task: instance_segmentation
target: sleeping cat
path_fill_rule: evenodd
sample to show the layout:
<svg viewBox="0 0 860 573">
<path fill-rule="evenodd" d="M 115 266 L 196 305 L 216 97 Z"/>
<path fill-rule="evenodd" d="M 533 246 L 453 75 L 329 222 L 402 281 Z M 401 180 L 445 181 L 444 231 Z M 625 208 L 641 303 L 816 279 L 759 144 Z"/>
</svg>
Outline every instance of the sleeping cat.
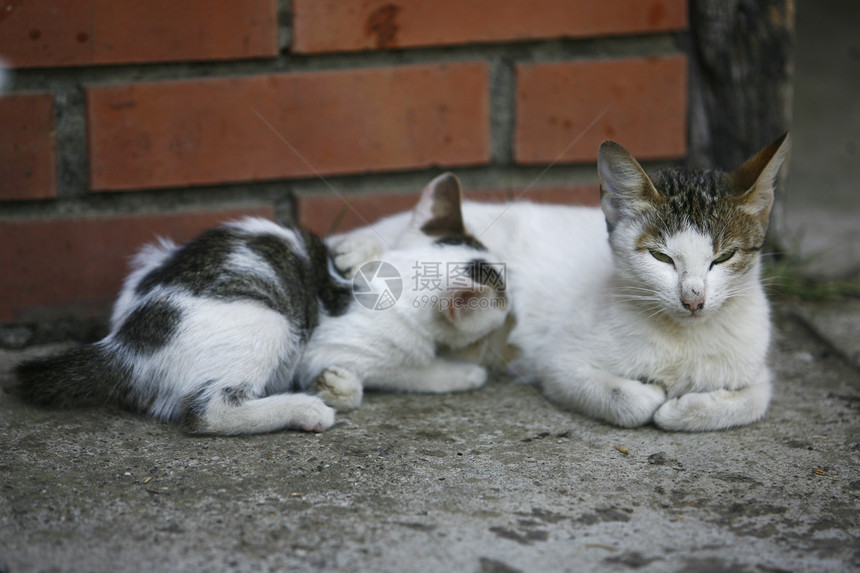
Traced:
<svg viewBox="0 0 860 573">
<path fill-rule="evenodd" d="M 761 285 L 759 256 L 767 228 L 775 179 L 788 147 L 786 134 L 730 173 L 714 171 L 664 170 L 650 177 L 627 151 L 614 142 L 604 142 L 599 151 L 598 167 L 601 183 L 601 208 L 538 205 L 524 202 L 505 205 L 464 203 L 463 214 L 467 228 L 508 266 L 508 297 L 517 322 L 508 340 L 520 350 L 518 370 L 540 381 L 547 396 L 559 404 L 626 428 L 653 422 L 664 429 L 692 431 L 715 430 L 752 423 L 764 416 L 771 394 L 771 374 L 766 362 L 770 333 L 768 304 Z M 395 235 L 407 221 L 405 215 L 396 215 L 336 240 L 346 242 Z"/>
<path fill-rule="evenodd" d="M 379 263 L 397 271 L 392 278 L 402 286 L 402 294 L 384 310 L 356 300 L 344 314 L 335 318 L 323 320 L 313 333 L 302 357 L 297 376 L 303 388 L 315 381 L 325 401 L 338 409 L 351 409 L 360 406 L 362 388 L 422 392 L 446 392 L 468 390 L 483 385 L 487 377 L 486 369 L 476 364 L 438 357 L 435 350 L 442 345 L 454 350 L 464 348 L 500 328 L 507 318 L 504 269 L 491 262 L 486 247 L 464 230 L 460 209 L 462 192 L 454 175 L 446 174 L 435 179 L 426 187 L 406 229 L 392 244 L 393 249 L 383 254 L 377 241 L 354 241 L 335 250 L 339 268 L 349 268 L 349 258 L 384 259 L 370 264 L 371 276 L 364 275 L 363 292 L 385 293 L 393 274 L 384 272 Z"/>
<path fill-rule="evenodd" d="M 334 409 L 356 408 L 361 402 L 363 383 L 391 389 L 445 392 L 479 387 L 486 380 L 486 371 L 478 365 L 435 360 L 435 345 L 468 345 L 504 322 L 505 308 L 448 311 L 454 302 L 474 297 L 495 299 L 503 289 L 477 281 L 487 253 L 476 240 L 466 240 L 460 217 L 440 219 L 435 213 L 459 213 L 460 195 L 427 187 L 403 236 L 410 249 L 393 251 L 385 258 L 405 278 L 423 264 L 465 264 L 472 274 L 467 280 L 433 292 L 438 304 L 413 307 L 408 289 L 404 302 L 386 310 L 372 311 L 354 301 L 350 282 L 336 271 L 326 246 L 317 236 L 253 217 L 210 229 L 181 248 L 168 241 L 145 247 L 136 258 L 115 305 L 107 338 L 56 357 L 28 362 L 17 366 L 21 395 L 32 403 L 70 405 L 86 402 L 115 402 L 163 421 L 181 421 L 189 431 L 217 434 L 259 433 L 285 428 L 322 431 L 334 424 Z M 319 396 L 299 392 L 312 389 L 317 380 Z M 304 353 L 309 360 L 300 367 Z"/>
</svg>

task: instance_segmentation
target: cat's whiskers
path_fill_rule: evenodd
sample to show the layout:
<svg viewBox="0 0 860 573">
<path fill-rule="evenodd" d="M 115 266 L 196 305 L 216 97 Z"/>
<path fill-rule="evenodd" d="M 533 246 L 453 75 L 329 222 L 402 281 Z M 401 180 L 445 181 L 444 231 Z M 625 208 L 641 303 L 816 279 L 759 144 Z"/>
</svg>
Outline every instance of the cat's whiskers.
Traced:
<svg viewBox="0 0 860 573">
<path fill-rule="evenodd" d="M 660 307 L 649 315 L 648 314 L 647 318 L 650 319 L 663 315 L 667 315 L 668 317 L 668 309 L 664 306 L 660 306 Z"/>
<path fill-rule="evenodd" d="M 786 282 L 782 277 L 768 277 L 761 280 L 762 287 L 768 295 L 776 295 L 780 294 L 782 288 L 785 286 Z"/>
<path fill-rule="evenodd" d="M 731 287 L 726 290 L 726 298 L 728 299 L 753 293 L 757 292 L 759 288 L 758 284 L 752 283 L 754 284 L 747 284 L 735 285 Z"/>
<path fill-rule="evenodd" d="M 614 301 L 622 303 L 628 303 L 632 311 L 644 316 L 648 319 L 652 318 L 667 312 L 665 305 L 660 297 L 653 294 L 648 295 L 617 293 L 611 293 L 610 295 Z"/>
<path fill-rule="evenodd" d="M 660 301 L 661 299 L 658 294 L 653 291 L 653 289 L 641 287 L 629 286 L 619 287 L 610 292 L 609 296 L 616 300 L 636 300 L 643 301 L 647 300 L 652 301 Z"/>
<path fill-rule="evenodd" d="M 649 288 L 642 287 L 628 286 L 623 287 L 617 287 L 614 293 L 623 294 L 627 294 L 640 292 L 652 295 L 656 294 L 653 289 Z"/>
<path fill-rule="evenodd" d="M 620 288 L 616 288 L 609 292 L 609 296 L 616 300 L 652 300 L 657 301 L 661 300 L 660 296 L 653 289 L 641 287 L 622 287 Z"/>
<path fill-rule="evenodd" d="M 655 296 L 637 295 L 633 295 L 615 294 L 611 297 L 616 301 L 623 302 L 652 302 L 657 303 L 661 301 L 660 297 Z"/>
</svg>

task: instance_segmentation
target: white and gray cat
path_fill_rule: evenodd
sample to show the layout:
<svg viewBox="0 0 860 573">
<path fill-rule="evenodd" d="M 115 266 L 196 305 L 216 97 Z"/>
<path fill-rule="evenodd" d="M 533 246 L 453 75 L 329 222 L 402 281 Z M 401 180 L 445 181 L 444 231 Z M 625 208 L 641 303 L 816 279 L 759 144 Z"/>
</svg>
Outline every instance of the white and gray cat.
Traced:
<svg viewBox="0 0 860 573">
<path fill-rule="evenodd" d="M 406 228 L 390 241 L 394 248 L 385 258 L 404 283 L 401 299 L 387 310 L 371 310 L 353 299 L 352 284 L 335 269 L 328 247 L 315 235 L 254 217 L 212 228 L 180 248 L 167 240 L 144 248 L 136 257 L 113 310 L 110 333 L 99 342 L 85 345 L 58 356 L 18 365 L 19 391 L 31 403 L 59 405 L 113 402 L 164 421 L 181 421 L 189 431 L 219 434 L 259 433 L 285 428 L 322 431 L 334 424 L 334 409 L 353 409 L 361 404 L 363 387 L 431 392 L 457 391 L 478 387 L 487 379 L 482 366 L 436 358 L 436 346 L 466 346 L 499 327 L 505 319 L 504 285 L 486 278 L 487 251 L 479 242 L 465 234 L 460 215 L 459 185 L 448 182 L 426 188 Z M 417 292 L 411 284 L 424 265 L 461 266 L 465 273 L 456 283 L 441 284 L 437 290 Z M 376 243 L 359 240 L 350 243 L 365 258 L 374 256 Z M 384 277 L 374 277 L 364 287 L 385 289 Z M 357 254 L 341 250 L 334 255 L 353 260 Z M 415 304 L 417 296 L 426 296 L 428 304 Z"/>
<path fill-rule="evenodd" d="M 548 397 L 561 405 L 626 428 L 653 422 L 664 429 L 693 431 L 714 430 L 748 424 L 764 416 L 771 396 L 771 374 L 766 361 L 771 329 L 768 304 L 761 284 L 759 253 L 763 246 L 774 193 L 774 181 L 788 147 L 786 134 L 729 174 L 717 171 L 665 170 L 650 177 L 627 151 L 614 142 L 604 142 L 599 151 L 598 165 L 601 184 L 601 208 L 538 205 L 525 202 L 500 205 L 466 202 L 462 208 L 467 229 L 507 265 L 508 297 L 517 322 L 508 339 L 520 351 L 518 370 L 539 381 Z M 397 235 L 409 219 L 401 213 L 339 239 L 345 241 Z"/>
</svg>

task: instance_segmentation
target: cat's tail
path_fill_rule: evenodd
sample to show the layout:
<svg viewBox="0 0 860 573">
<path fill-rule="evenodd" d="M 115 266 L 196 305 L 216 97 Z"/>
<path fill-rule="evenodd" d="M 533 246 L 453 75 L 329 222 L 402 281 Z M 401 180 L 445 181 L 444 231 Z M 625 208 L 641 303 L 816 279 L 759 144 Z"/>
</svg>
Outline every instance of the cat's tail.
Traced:
<svg viewBox="0 0 860 573">
<path fill-rule="evenodd" d="M 15 368 L 18 384 L 15 391 L 27 402 L 38 405 L 62 407 L 89 406 L 120 402 L 130 381 L 131 371 L 121 365 L 114 353 L 102 343 L 95 343 L 81 346 L 61 354 L 49 357 L 36 359 L 21 363 Z"/>
</svg>

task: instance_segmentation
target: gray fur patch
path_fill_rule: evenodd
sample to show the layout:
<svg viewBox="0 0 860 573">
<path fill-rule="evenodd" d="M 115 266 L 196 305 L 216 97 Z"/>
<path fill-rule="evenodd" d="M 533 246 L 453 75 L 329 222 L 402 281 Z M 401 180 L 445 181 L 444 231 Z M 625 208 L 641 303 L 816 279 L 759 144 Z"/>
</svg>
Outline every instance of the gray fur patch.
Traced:
<svg viewBox="0 0 860 573">
<path fill-rule="evenodd" d="M 181 398 L 179 411 L 180 424 L 186 432 L 193 433 L 198 433 L 203 431 L 204 427 L 203 421 L 206 408 L 211 398 L 211 387 L 216 381 L 210 380 L 200 385 L 196 390 L 187 394 Z"/>
<path fill-rule="evenodd" d="M 24 400 L 34 404 L 66 407 L 107 404 L 123 405 L 134 408 L 129 393 L 131 385 L 131 370 L 102 344 L 96 343 L 77 347 L 63 354 L 21 363 L 16 368 L 16 374 L 20 384 L 17 390 Z"/>
<path fill-rule="evenodd" d="M 233 250 L 237 240 L 236 233 L 229 228 L 219 227 L 206 231 L 193 240 L 177 250 L 162 264 L 147 274 L 136 287 L 136 294 L 143 295 L 159 285 L 177 285 L 185 288 L 195 295 L 201 295 L 216 282 L 225 265 L 225 262 Z"/>
<path fill-rule="evenodd" d="M 225 404 L 235 407 L 239 406 L 246 400 L 251 397 L 248 386 L 245 384 L 241 384 L 236 386 L 229 386 L 221 388 L 221 395 Z"/>
<path fill-rule="evenodd" d="M 206 231 L 171 255 L 164 263 L 146 275 L 137 286 L 137 295 L 143 295 L 160 285 L 178 285 L 195 296 L 208 297 L 227 301 L 244 300 L 256 301 L 287 317 L 306 339 L 318 322 L 320 301 L 328 313 L 336 315 L 344 312 L 351 298 L 348 282 L 330 274 L 329 253 L 323 242 L 313 234 L 296 231 L 307 249 L 307 255 L 295 252 L 295 245 L 283 237 L 266 233 L 245 233 L 236 227 L 224 226 Z M 255 272 L 231 262 L 242 249 L 252 252 L 267 267 Z"/>
<path fill-rule="evenodd" d="M 125 319 L 116 334 L 116 339 L 132 351 L 144 354 L 151 354 L 162 348 L 170 342 L 175 334 L 182 317 L 182 311 L 165 299 L 149 301 L 138 307 Z"/>
</svg>

